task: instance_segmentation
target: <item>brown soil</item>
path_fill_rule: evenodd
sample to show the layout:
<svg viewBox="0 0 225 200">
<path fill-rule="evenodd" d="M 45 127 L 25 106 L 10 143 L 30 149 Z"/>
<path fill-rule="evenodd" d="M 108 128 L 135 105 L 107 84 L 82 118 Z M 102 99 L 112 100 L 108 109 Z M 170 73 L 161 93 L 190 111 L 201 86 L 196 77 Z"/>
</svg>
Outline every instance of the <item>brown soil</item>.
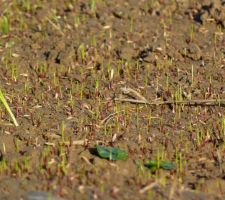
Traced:
<svg viewBox="0 0 225 200">
<path fill-rule="evenodd" d="M 47 191 L 62 199 L 172 199 L 180 200 L 201 199 L 225 199 L 225 109 L 223 104 L 215 106 L 174 104 L 166 105 L 145 105 L 136 103 L 115 101 L 115 97 L 139 100 L 140 95 L 149 101 L 225 99 L 225 2 L 221 0 L 176 1 L 162 0 L 158 1 L 148 0 L 116 0 L 112 1 L 100 0 L 89 0 L 52 1 L 43 0 L 9 1 L 1 1 L 0 14 L 8 17 L 10 26 L 9 33 L 0 35 L 0 84 L 19 123 L 19 127 L 15 127 L 3 107 L 1 107 L 0 134 L 0 200 L 32 199 L 27 192 L 32 191 Z M 129 152 L 129 158 L 124 161 L 109 161 L 95 156 L 91 150 L 97 144 L 118 147 Z M 144 161 L 158 159 L 167 160 L 176 164 L 176 168 L 169 171 L 160 169 L 153 173 L 142 165 Z M 136 90 L 136 94 L 126 94 L 123 88 Z"/>
</svg>

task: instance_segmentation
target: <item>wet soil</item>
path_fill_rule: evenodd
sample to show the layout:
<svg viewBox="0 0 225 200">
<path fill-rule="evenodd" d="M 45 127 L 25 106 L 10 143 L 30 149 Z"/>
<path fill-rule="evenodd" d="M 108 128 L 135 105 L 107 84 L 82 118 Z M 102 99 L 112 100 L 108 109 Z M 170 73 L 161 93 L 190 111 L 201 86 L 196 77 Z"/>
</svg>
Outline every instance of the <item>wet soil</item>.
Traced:
<svg viewBox="0 0 225 200">
<path fill-rule="evenodd" d="M 215 106 L 174 104 L 150 106 L 136 103 L 115 101 L 115 98 L 126 98 L 138 100 L 138 96 L 124 93 L 123 88 L 131 89 L 149 101 L 165 101 L 225 99 L 225 2 L 220 0 L 178 1 L 116 0 L 112 1 L 98 0 L 42 1 L 38 0 L 10 1 L 1 1 L 0 11 L 1 17 L 6 16 L 9 20 L 9 32 L 4 34 L 0 29 L 0 85 L 19 123 L 19 127 L 15 127 L 3 107 L 1 107 L 0 132 L 0 200 L 31 199 L 32 191 L 48 192 L 59 198 L 68 199 L 204 199 L 225 199 L 225 109 L 223 104 Z M 109 161 L 95 156 L 91 151 L 97 144 L 118 147 L 129 152 L 129 158 L 124 161 Z M 176 168 L 170 171 L 160 169 L 153 173 L 139 163 L 155 159 L 167 160 L 176 164 Z"/>
</svg>

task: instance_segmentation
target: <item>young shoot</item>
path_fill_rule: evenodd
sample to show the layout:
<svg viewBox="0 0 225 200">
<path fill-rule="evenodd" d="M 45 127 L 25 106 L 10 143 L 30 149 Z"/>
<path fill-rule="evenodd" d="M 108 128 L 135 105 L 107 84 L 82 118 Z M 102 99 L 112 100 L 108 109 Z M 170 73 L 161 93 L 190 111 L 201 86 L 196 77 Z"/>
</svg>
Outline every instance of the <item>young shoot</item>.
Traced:
<svg viewBox="0 0 225 200">
<path fill-rule="evenodd" d="M 9 106 L 0 88 L 0 100 L 10 116 L 15 126 L 19 126 L 19 125 L 16 119 Z"/>
<path fill-rule="evenodd" d="M 7 17 L 5 16 L 3 16 L 0 21 L 1 30 L 3 34 L 7 35 L 9 32 L 9 21 Z"/>
</svg>

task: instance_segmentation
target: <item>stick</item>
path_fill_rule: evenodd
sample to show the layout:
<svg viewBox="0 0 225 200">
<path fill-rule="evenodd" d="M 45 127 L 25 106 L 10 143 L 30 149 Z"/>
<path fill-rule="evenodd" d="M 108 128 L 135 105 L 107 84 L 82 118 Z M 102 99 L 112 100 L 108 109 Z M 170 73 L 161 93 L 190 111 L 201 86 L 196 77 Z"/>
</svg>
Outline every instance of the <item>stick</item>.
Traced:
<svg viewBox="0 0 225 200">
<path fill-rule="evenodd" d="M 163 101 L 150 101 L 152 102 L 141 100 L 132 99 L 122 98 L 116 98 L 114 99 L 115 101 L 126 102 L 138 104 L 153 105 L 163 105 L 180 104 L 178 105 L 182 104 L 186 106 L 194 106 L 198 105 L 205 106 L 218 106 L 222 105 L 225 106 L 225 99 L 212 99 L 204 100 L 206 99 L 189 100 L 177 101 L 173 100 Z"/>
<path fill-rule="evenodd" d="M 132 97 L 134 97 L 143 101 L 147 101 L 147 99 L 139 93 L 133 89 L 132 88 L 122 87 L 124 88 L 120 88 L 123 93 L 128 95 Z"/>
<path fill-rule="evenodd" d="M 142 194 L 155 187 L 159 185 L 160 184 L 156 181 L 157 182 L 154 182 L 146 186 L 140 190 L 139 191 L 140 194 Z"/>
<path fill-rule="evenodd" d="M 105 123 L 105 124 L 116 115 L 122 112 L 124 112 L 124 110 L 121 111 L 120 111 L 113 113 L 109 114 L 107 117 L 102 120 L 101 121 L 101 125 Z"/>
<path fill-rule="evenodd" d="M 60 27 L 49 19 L 48 17 L 47 20 L 61 35 L 64 35 L 64 33 L 61 29 L 61 27 Z"/>
</svg>

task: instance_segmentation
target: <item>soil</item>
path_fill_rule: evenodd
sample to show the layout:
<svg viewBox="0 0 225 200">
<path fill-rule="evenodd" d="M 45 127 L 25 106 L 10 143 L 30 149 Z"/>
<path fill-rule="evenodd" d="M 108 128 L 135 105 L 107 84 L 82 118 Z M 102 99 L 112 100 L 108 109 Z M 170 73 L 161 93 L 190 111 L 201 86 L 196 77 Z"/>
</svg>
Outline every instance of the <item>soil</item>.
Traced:
<svg viewBox="0 0 225 200">
<path fill-rule="evenodd" d="M 44 0 L 8 1 L 1 1 L 0 14 L 7 17 L 9 21 L 9 32 L 5 33 L 1 27 L 0 44 L 0 85 L 19 124 L 18 128 L 13 125 L 5 109 L 1 105 L 0 136 L 0 200 L 33 199 L 39 195 L 40 199 L 47 199 L 48 193 L 54 195 L 53 199 L 134 199 L 174 199 L 178 200 L 203 199 L 225 199 L 225 111 L 224 104 L 218 105 L 190 105 L 184 104 L 150 105 L 128 102 L 122 102 L 122 98 L 137 100 L 141 97 L 150 101 L 168 101 L 225 99 L 225 0 L 176 1 L 162 0 L 158 1 L 116 0 L 112 1 L 100 0 L 90 0 L 50 1 Z M 129 153 L 129 159 L 122 161 L 110 161 L 96 156 L 91 149 L 95 148 L 97 144 L 121 148 Z M 159 169 L 153 173 L 142 165 L 146 160 L 158 160 L 172 161 L 176 166 L 173 170 Z M 124 88 L 137 92 L 132 94 L 124 92 Z"/>
</svg>

